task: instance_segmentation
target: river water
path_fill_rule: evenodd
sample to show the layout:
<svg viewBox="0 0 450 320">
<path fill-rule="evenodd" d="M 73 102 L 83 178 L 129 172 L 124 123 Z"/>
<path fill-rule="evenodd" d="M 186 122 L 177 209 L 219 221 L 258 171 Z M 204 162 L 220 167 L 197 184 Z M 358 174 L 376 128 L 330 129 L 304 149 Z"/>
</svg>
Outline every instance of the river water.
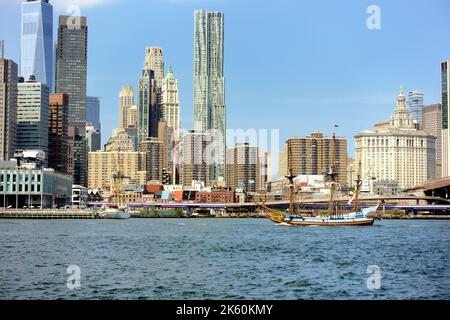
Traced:
<svg viewBox="0 0 450 320">
<path fill-rule="evenodd" d="M 373 227 L 300 227 L 278 226 L 265 219 L 131 219 L 127 220 L 0 220 L 0 299 L 340 299 L 450 299 L 450 221 L 385 220 L 377 221 Z M 75 288 L 69 278 L 78 275 L 67 273 L 68 266 L 74 266 L 79 273 L 79 288 Z"/>
</svg>

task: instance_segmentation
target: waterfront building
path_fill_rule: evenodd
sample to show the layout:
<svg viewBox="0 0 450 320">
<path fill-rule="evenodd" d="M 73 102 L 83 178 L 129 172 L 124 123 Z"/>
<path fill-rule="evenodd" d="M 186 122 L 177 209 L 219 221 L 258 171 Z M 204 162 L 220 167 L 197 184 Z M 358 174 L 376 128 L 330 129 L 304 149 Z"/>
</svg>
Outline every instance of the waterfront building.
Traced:
<svg viewBox="0 0 450 320">
<path fill-rule="evenodd" d="M 450 98 L 449 94 L 450 90 L 450 68 L 449 70 L 450 63 L 450 59 L 441 63 L 441 87 L 442 109 L 442 177 L 446 177 L 450 176 L 450 131 L 448 123 L 448 110 L 450 102 Z"/>
<path fill-rule="evenodd" d="M 293 176 L 304 175 L 323 175 L 329 171 L 331 163 L 333 139 L 325 137 L 322 132 L 317 132 L 305 137 L 292 137 L 287 140 L 279 156 L 279 173 L 280 177 L 289 175 L 289 169 L 292 169 Z M 334 146 L 335 154 L 335 161 L 334 166 L 337 173 L 337 181 L 342 184 L 347 183 L 347 139 L 342 137 L 336 137 Z"/>
<path fill-rule="evenodd" d="M 422 130 L 432 135 L 437 137 L 436 144 L 436 178 L 442 178 L 442 104 L 434 104 L 433 105 L 425 106 L 422 113 Z"/>
<path fill-rule="evenodd" d="M 436 162 L 436 137 L 416 128 L 414 122 L 407 109 L 402 87 L 397 98 L 397 105 L 394 114 L 389 121 L 384 121 L 375 125 L 373 130 L 366 131 L 359 133 L 355 136 L 356 144 L 356 163 L 358 170 L 361 163 L 361 172 L 364 179 L 371 179 L 396 181 L 401 189 L 411 188 L 419 185 L 430 179 L 435 178 Z"/>
<path fill-rule="evenodd" d="M 48 164 L 49 114 L 49 89 L 44 83 L 37 82 L 32 75 L 27 82 L 20 81 L 17 85 L 17 128 L 16 149 L 29 150 L 42 150 L 45 154 L 44 166 Z"/>
<path fill-rule="evenodd" d="M 87 152 L 92 152 L 96 151 L 101 150 L 101 138 L 100 131 L 96 128 L 90 123 L 87 123 L 85 129 L 85 137 L 87 145 Z"/>
<path fill-rule="evenodd" d="M 250 145 L 249 143 L 246 142 L 242 143 L 237 143 L 235 148 L 227 148 L 226 171 L 226 178 L 227 186 L 233 190 L 240 189 L 246 192 L 256 192 L 260 185 L 260 178 L 261 180 L 260 171 L 261 173 L 260 162 L 259 149 Z"/>
<path fill-rule="evenodd" d="M 219 177 L 225 177 L 226 139 L 226 117 L 225 94 L 224 61 L 224 14 L 220 12 L 210 12 L 202 10 L 195 11 L 194 32 L 194 130 L 206 133 L 211 137 L 211 145 L 209 159 L 210 163 L 209 176 L 209 180 L 219 180 Z"/>
<path fill-rule="evenodd" d="M 221 203 L 219 204 L 234 203 L 235 201 L 235 195 L 234 191 L 229 190 L 225 189 L 213 189 L 210 191 L 204 191 L 196 192 L 195 195 L 195 202 L 198 203 Z"/>
<path fill-rule="evenodd" d="M 178 80 L 174 76 L 172 66 L 169 66 L 168 73 L 163 80 L 162 85 L 162 116 L 163 120 L 167 123 L 168 127 L 172 129 L 174 133 L 178 136 L 178 132 L 180 127 L 180 105 L 178 89 Z"/>
<path fill-rule="evenodd" d="M 56 92 L 63 93 L 67 93 L 69 97 L 69 124 L 82 129 L 79 133 L 83 134 L 86 121 L 86 105 L 87 75 L 87 59 L 88 33 L 87 18 L 82 16 L 60 16 L 59 21 L 58 34 L 56 48 L 56 70 L 55 74 Z"/>
<path fill-rule="evenodd" d="M 395 196 L 400 194 L 401 190 L 397 181 L 389 180 L 373 180 L 375 181 L 371 181 L 371 192 L 378 195 L 383 196 Z"/>
<path fill-rule="evenodd" d="M 17 107 L 17 90 L 18 74 L 17 76 L 18 69 L 17 64 L 12 60 L 0 58 L 0 161 L 6 161 L 11 159 L 14 153 L 16 146 Z"/>
<path fill-rule="evenodd" d="M 105 145 L 105 152 L 111 152 L 115 151 L 118 152 L 126 152 L 137 151 L 133 137 L 127 132 L 130 130 L 124 129 L 114 129 L 111 137 Z"/>
<path fill-rule="evenodd" d="M 178 147 L 178 151 L 174 160 L 180 174 L 180 184 L 186 187 L 192 186 L 193 182 L 197 181 L 206 185 L 210 183 L 209 164 L 207 149 L 210 142 L 210 137 L 204 133 L 191 130 L 181 138 L 181 141 Z"/>
<path fill-rule="evenodd" d="M 72 177 L 56 172 L 52 169 L 46 168 L 38 168 L 18 165 L 17 161 L 5 161 L 0 163 L 0 207 L 6 208 L 9 207 L 13 208 L 36 207 L 51 208 L 55 206 L 62 207 L 71 203 L 72 185 Z"/>
<path fill-rule="evenodd" d="M 72 207 L 80 209 L 84 209 L 87 207 L 88 203 L 88 188 L 78 185 L 73 185 L 72 188 Z"/>
<path fill-rule="evenodd" d="M 86 99 L 86 123 L 90 123 L 99 133 L 100 135 L 101 131 L 100 112 L 100 99 L 99 97 L 87 96 Z"/>
<path fill-rule="evenodd" d="M 144 169 L 146 172 L 146 181 L 148 182 L 152 181 L 155 182 L 162 183 L 163 177 L 163 157 L 164 159 L 163 151 L 164 151 L 162 142 L 153 137 L 149 137 L 140 143 L 140 152 L 145 154 L 145 164 Z"/>
<path fill-rule="evenodd" d="M 145 153 L 134 151 L 127 151 L 123 152 L 113 151 L 110 152 L 100 151 L 89 153 L 89 189 L 94 189 L 111 190 L 113 173 L 121 171 L 123 175 L 127 177 L 128 183 L 132 184 L 134 183 L 144 185 L 146 181 L 146 172 L 142 169 L 145 162 Z"/>
<path fill-rule="evenodd" d="M 57 94 L 50 94 L 49 99 L 49 114 L 48 118 L 49 132 L 49 137 L 48 139 L 49 143 L 48 166 L 58 172 L 67 173 L 68 138 L 68 94 L 55 93 Z"/>
<path fill-rule="evenodd" d="M 160 118 L 158 102 L 158 90 L 154 76 L 154 71 L 150 70 L 144 69 L 141 78 L 139 79 L 138 98 L 138 129 L 139 143 L 143 141 L 148 137 L 157 137 L 157 128 Z"/>
<path fill-rule="evenodd" d="M 78 128 L 72 125 L 69 125 L 68 136 L 69 136 L 68 143 L 67 170 L 68 174 L 73 177 L 73 183 L 78 185 L 87 186 L 88 178 L 88 160 L 87 143 L 85 135 L 85 128 Z"/>
<path fill-rule="evenodd" d="M 422 122 L 422 112 L 424 105 L 424 94 L 417 90 L 412 91 L 408 92 L 408 96 L 407 100 L 408 110 L 410 114 L 413 119 L 414 123 L 419 125 L 419 128 L 421 128 Z"/>
<path fill-rule="evenodd" d="M 134 105 L 134 93 L 132 85 L 124 85 L 119 93 L 119 129 L 123 129 L 131 127 L 136 128 L 137 126 L 137 118 L 135 123 L 130 121 L 131 116 L 129 114 L 131 109 Z"/>
<path fill-rule="evenodd" d="M 48 0 L 28 0 L 22 2 L 21 41 L 20 75 L 26 79 L 33 75 L 37 81 L 46 84 L 51 92 L 53 88 L 53 7 Z"/>
</svg>

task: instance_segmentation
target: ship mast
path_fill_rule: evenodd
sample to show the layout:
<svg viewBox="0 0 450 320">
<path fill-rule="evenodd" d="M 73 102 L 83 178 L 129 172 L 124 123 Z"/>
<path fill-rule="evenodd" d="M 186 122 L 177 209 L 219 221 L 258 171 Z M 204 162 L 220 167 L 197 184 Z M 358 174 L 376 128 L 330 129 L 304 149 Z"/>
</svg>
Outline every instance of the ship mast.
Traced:
<svg viewBox="0 0 450 320">
<path fill-rule="evenodd" d="M 333 200 L 334 195 L 336 179 L 337 174 L 335 170 L 335 152 L 336 136 L 334 132 L 333 134 L 331 148 L 331 154 L 329 170 L 328 175 L 331 180 L 330 189 L 329 210 L 330 212 L 334 212 L 334 198 Z"/>
<path fill-rule="evenodd" d="M 354 205 L 353 209 L 356 213 L 359 209 L 359 202 L 358 204 L 359 198 L 359 194 L 362 182 L 361 179 L 361 161 L 360 159 L 358 166 L 358 170 L 357 179 L 355 180 L 356 184 L 355 194 L 354 201 Z"/>
<path fill-rule="evenodd" d="M 123 193 L 123 182 L 125 179 L 129 179 L 130 177 L 124 175 L 122 171 L 120 169 L 112 173 L 112 189 L 113 205 L 117 206 L 118 207 L 123 207 L 125 203 L 124 204 Z"/>
<path fill-rule="evenodd" d="M 292 169 L 289 169 L 289 175 L 285 177 L 289 180 L 289 213 L 291 216 L 294 212 L 294 205 L 293 201 L 294 195 L 294 181 L 295 175 L 294 177 Z"/>
</svg>

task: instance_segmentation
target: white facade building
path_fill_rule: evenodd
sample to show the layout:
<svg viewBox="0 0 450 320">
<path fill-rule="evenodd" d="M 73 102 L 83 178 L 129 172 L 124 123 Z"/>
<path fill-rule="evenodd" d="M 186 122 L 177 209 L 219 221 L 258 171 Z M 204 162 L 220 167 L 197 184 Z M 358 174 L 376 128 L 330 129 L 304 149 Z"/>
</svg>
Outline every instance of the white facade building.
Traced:
<svg viewBox="0 0 450 320">
<path fill-rule="evenodd" d="M 356 164 L 361 163 L 361 172 L 364 179 L 388 180 L 397 181 L 401 189 L 405 189 L 420 185 L 424 182 L 435 177 L 436 163 L 436 137 L 425 132 L 416 129 L 413 120 L 408 111 L 405 102 L 405 98 L 402 87 L 401 92 L 397 99 L 397 106 L 395 112 L 390 121 L 381 123 L 375 126 L 373 130 L 360 133 L 355 136 L 356 142 Z"/>
</svg>

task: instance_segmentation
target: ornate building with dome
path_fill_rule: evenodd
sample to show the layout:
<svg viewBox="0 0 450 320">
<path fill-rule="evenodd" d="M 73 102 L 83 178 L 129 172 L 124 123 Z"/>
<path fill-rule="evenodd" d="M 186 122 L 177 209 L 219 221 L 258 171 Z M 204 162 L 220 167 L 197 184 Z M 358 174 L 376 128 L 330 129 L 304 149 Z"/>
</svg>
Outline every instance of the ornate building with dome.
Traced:
<svg viewBox="0 0 450 320">
<path fill-rule="evenodd" d="M 356 165 L 358 170 L 360 164 L 361 166 L 362 179 L 367 181 L 374 179 L 379 181 L 384 180 L 393 181 L 397 182 L 400 188 L 405 189 L 417 186 L 430 179 L 435 178 L 436 164 L 436 137 L 420 130 L 417 130 L 413 120 L 407 109 L 403 88 L 401 87 L 396 106 L 395 112 L 390 120 L 380 122 L 374 125 L 373 129 L 359 133 L 355 137 Z"/>
</svg>

